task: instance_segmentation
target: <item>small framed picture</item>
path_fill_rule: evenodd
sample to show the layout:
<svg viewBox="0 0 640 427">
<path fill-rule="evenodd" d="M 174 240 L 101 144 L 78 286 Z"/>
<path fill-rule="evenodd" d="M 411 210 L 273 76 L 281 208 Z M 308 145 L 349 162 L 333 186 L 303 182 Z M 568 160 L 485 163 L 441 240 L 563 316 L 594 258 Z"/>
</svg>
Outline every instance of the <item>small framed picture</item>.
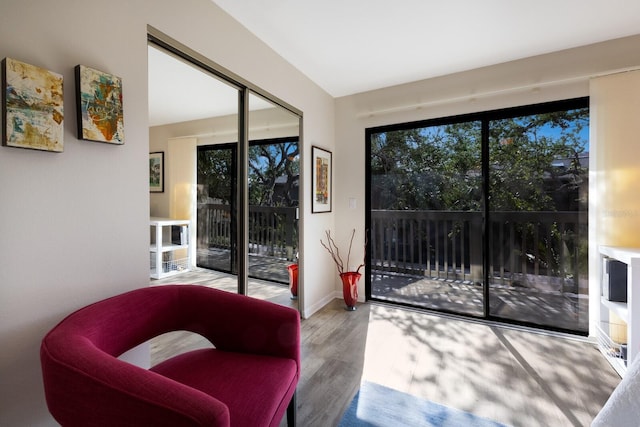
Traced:
<svg viewBox="0 0 640 427">
<path fill-rule="evenodd" d="M 149 182 L 150 192 L 164 192 L 164 152 L 154 152 L 150 153 L 149 162 Z"/>
<path fill-rule="evenodd" d="M 312 145 L 312 213 L 331 212 L 332 206 L 332 154 L 331 152 Z"/>
<path fill-rule="evenodd" d="M 123 100 L 122 81 L 119 77 L 78 64 L 75 69 L 76 79 L 76 92 L 78 139 L 120 145 L 124 144 Z"/>
</svg>

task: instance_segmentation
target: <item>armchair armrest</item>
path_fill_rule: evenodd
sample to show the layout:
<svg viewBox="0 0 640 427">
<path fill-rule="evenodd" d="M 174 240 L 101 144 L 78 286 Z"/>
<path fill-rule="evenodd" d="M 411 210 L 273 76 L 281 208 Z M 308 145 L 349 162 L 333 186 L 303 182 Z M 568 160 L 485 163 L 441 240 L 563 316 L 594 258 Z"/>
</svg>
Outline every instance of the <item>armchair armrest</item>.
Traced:
<svg viewBox="0 0 640 427">
<path fill-rule="evenodd" d="M 56 419 L 65 426 L 82 426 L 88 419 L 95 426 L 132 425 L 147 425 L 173 427 L 210 425 L 230 426 L 229 410 L 225 404 L 202 392 L 160 375 L 117 359 L 98 348 L 90 341 L 80 336 L 72 336 L 54 331 L 43 342 L 40 352 L 47 403 Z"/>
</svg>

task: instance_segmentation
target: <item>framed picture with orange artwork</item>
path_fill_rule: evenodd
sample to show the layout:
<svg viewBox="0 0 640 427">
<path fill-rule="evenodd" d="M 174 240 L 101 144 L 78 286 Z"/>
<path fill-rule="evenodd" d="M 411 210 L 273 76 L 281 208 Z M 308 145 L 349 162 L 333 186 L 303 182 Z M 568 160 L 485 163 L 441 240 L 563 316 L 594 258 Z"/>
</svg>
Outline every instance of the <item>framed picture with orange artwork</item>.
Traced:
<svg viewBox="0 0 640 427">
<path fill-rule="evenodd" d="M 77 118 L 78 139 L 101 142 L 119 145 L 124 144 L 123 96 L 122 81 L 119 77 L 82 65 L 75 66 L 76 88 Z"/>
<path fill-rule="evenodd" d="M 331 212 L 332 208 L 332 153 L 319 147 L 312 146 L 312 213 Z"/>
</svg>

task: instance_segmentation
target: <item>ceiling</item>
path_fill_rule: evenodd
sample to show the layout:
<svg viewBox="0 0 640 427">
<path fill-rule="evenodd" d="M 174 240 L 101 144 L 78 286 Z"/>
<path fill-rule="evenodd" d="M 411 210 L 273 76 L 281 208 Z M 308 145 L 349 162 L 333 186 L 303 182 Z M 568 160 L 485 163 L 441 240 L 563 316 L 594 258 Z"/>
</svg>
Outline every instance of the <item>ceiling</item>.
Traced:
<svg viewBox="0 0 640 427">
<path fill-rule="evenodd" d="M 334 97 L 338 97 L 467 70 L 640 33 L 640 0 L 395 0 L 212 0 L 295 67 Z M 151 126 L 235 113 L 237 94 L 212 76 L 150 47 L 149 52 L 149 115 Z"/>
<path fill-rule="evenodd" d="M 476 68 L 640 33 L 640 0 L 482 0 L 374 0 L 211 0 L 335 98 L 342 96 Z"/>
<path fill-rule="evenodd" d="M 149 125 L 154 126 L 227 115 L 237 111 L 237 90 L 222 83 L 212 76 L 159 49 L 149 46 L 148 51 L 149 117 Z M 213 98 L 217 102 L 210 102 Z"/>
</svg>

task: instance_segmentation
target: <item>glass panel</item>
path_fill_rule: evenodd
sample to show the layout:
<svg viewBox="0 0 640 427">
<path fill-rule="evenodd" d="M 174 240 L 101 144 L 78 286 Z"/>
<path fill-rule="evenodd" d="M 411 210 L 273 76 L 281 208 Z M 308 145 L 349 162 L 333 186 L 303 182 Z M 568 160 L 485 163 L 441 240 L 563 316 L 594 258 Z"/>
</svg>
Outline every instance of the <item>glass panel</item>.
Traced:
<svg viewBox="0 0 640 427">
<path fill-rule="evenodd" d="M 371 134 L 371 191 L 371 228 L 369 232 L 369 249 L 371 256 L 371 294 L 373 298 L 413 305 L 428 308 L 480 316 L 484 314 L 482 279 L 482 219 L 481 122 L 467 122 L 377 133 Z"/>
<path fill-rule="evenodd" d="M 587 269 L 588 243 L 587 229 L 588 165 L 588 108 L 532 115 L 491 121 L 489 144 L 490 221 L 488 225 L 490 244 L 490 314 L 496 317 L 581 332 L 588 333 L 588 273 Z"/>
<path fill-rule="evenodd" d="M 197 266 L 236 274 L 236 243 L 237 224 L 235 215 L 236 179 L 236 153 L 238 137 L 238 91 L 221 82 L 217 86 L 205 88 L 210 102 L 218 105 L 216 114 L 199 121 L 202 130 L 207 132 L 198 136 L 197 175 Z"/>
<path fill-rule="evenodd" d="M 267 281 L 274 287 L 272 293 L 265 294 L 262 289 L 258 295 L 257 282 L 253 281 L 249 283 L 249 294 L 270 299 L 288 305 L 294 301 L 298 294 L 297 286 L 289 286 L 297 271 L 298 237 L 299 176 L 300 170 L 299 157 L 299 117 L 253 93 L 249 96 L 249 138 L 250 142 L 248 160 L 249 187 L 249 276 Z"/>
<path fill-rule="evenodd" d="M 154 112 L 150 138 L 164 142 L 167 146 L 165 157 L 165 180 L 165 193 L 156 199 L 162 216 L 191 220 L 192 258 L 197 266 L 230 272 L 235 254 L 231 246 L 231 237 L 235 232 L 233 219 L 230 213 L 235 175 L 231 174 L 234 158 L 228 151 L 238 143 L 238 89 L 203 68 L 195 65 L 175 52 L 171 52 L 153 44 L 149 46 L 149 102 Z M 224 275 L 198 270 L 180 276 L 183 282 L 196 281 L 237 293 L 237 280 L 220 280 Z M 202 146 L 226 147 L 227 151 L 201 151 Z"/>
<path fill-rule="evenodd" d="M 184 217 L 195 218 L 195 257 L 198 270 L 182 277 L 184 281 L 200 283 L 236 292 L 244 292 L 243 280 L 239 281 L 238 230 L 242 218 L 238 219 L 238 171 L 246 168 L 249 176 L 248 197 L 250 201 L 249 215 L 249 274 L 252 279 L 247 286 L 253 296 L 297 307 L 298 288 L 290 285 L 298 255 L 299 147 L 300 117 L 287 109 L 249 91 L 249 114 L 246 118 L 249 143 L 248 164 L 237 165 L 240 136 L 239 96 L 246 88 L 233 86 L 225 80 L 183 58 L 182 54 L 149 45 L 149 60 L 150 104 L 154 105 L 154 117 L 161 117 L 155 112 L 168 111 L 153 126 L 149 136 L 166 142 L 169 148 L 166 159 L 174 175 L 180 175 L 180 186 L 172 182 L 173 191 L 158 202 L 165 216 L 186 212 Z M 188 206 L 177 206 L 177 201 Z"/>
<path fill-rule="evenodd" d="M 236 236 L 236 220 L 232 214 L 235 201 L 236 159 L 236 149 L 235 144 L 218 144 L 198 147 L 197 170 L 198 192 L 197 265 L 201 267 L 235 274 L 235 266 L 233 260 L 235 256 L 234 243 Z"/>
</svg>

